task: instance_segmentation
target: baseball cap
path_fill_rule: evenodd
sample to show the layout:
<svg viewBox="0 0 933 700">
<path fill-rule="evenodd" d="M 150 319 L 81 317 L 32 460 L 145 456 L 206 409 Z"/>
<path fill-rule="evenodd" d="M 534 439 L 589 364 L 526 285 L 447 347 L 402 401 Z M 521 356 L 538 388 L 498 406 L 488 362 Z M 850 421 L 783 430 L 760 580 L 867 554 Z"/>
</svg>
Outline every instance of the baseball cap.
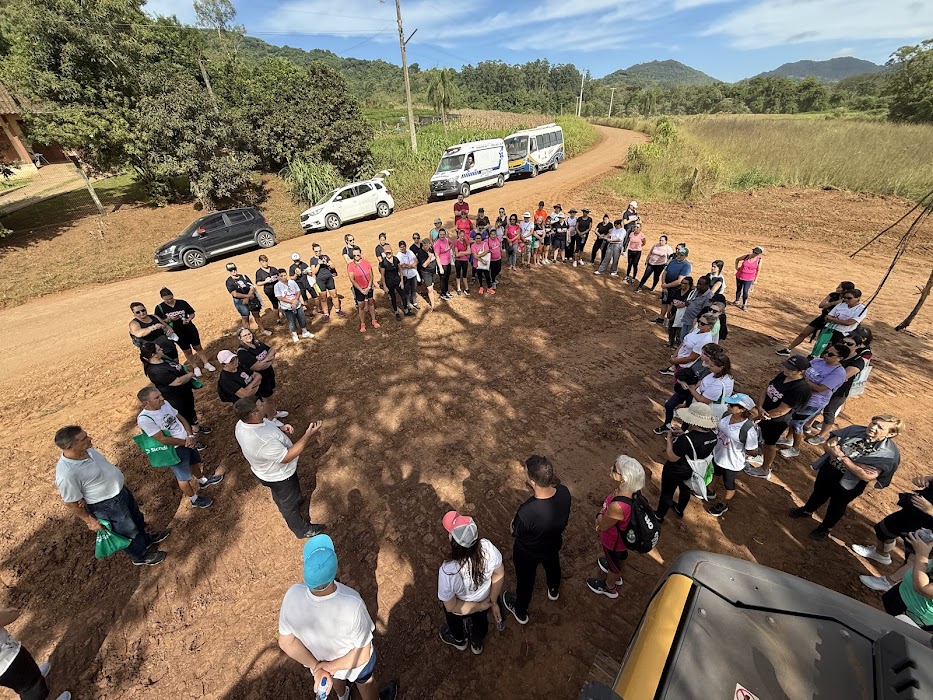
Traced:
<svg viewBox="0 0 933 700">
<path fill-rule="evenodd" d="M 440 218 L 436 218 L 434 221 L 435 224 L 441 224 L 443 223 L 441 219 Z"/>
<path fill-rule="evenodd" d="M 310 589 L 317 589 L 328 585 L 333 582 L 336 577 L 338 565 L 338 561 L 333 542 L 331 538 L 323 533 L 309 539 L 305 544 L 303 550 L 303 573 L 306 586 Z"/>
<path fill-rule="evenodd" d="M 294 253 L 292 254 L 291 255 L 291 259 L 294 261 L 300 260 L 300 254 L 298 253 Z"/>
<path fill-rule="evenodd" d="M 590 213 L 590 209 L 586 208 L 582 208 L 582 213 Z"/>
<path fill-rule="evenodd" d="M 755 246 L 752 250 L 753 253 L 763 254 L 765 251 L 763 247 L 759 246 Z"/>
<path fill-rule="evenodd" d="M 631 201 L 629 204 L 630 207 L 638 209 L 638 205 L 637 201 Z"/>
<path fill-rule="evenodd" d="M 810 361 L 804 355 L 792 355 L 785 360 L 782 364 L 784 368 L 794 371 L 801 371 L 809 369 L 811 365 Z"/>
<path fill-rule="evenodd" d="M 235 354 L 229 350 L 222 350 L 218 352 L 217 359 L 222 364 L 226 364 L 230 362 L 237 357 Z"/>
<path fill-rule="evenodd" d="M 754 400 L 749 395 L 742 393 L 737 393 L 724 399 L 724 403 L 734 405 L 738 405 L 748 410 L 753 409 L 756 405 Z"/>
<path fill-rule="evenodd" d="M 235 271 L 237 268 L 235 264 L 235 263 L 230 262 L 225 265 L 227 271 Z"/>
<path fill-rule="evenodd" d="M 443 518 L 442 522 L 445 529 L 452 537 L 455 542 L 463 547 L 470 547 L 475 544 L 478 538 L 478 529 L 474 520 L 468 516 L 462 515 L 456 511 L 449 511 Z"/>
<path fill-rule="evenodd" d="M 531 216 L 530 212 L 525 211 L 523 215 L 523 218 L 531 218 Z"/>
</svg>

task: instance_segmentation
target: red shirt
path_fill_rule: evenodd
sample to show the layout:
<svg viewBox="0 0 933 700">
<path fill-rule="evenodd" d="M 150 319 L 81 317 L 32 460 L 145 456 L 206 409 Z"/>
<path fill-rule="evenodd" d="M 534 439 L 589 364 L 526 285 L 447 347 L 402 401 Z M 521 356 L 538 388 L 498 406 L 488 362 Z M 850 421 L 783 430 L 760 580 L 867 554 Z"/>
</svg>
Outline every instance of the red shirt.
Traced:
<svg viewBox="0 0 933 700">
<path fill-rule="evenodd" d="M 501 260 L 502 246 L 502 240 L 496 235 L 492 235 L 487 238 L 486 242 L 490 253 L 490 261 L 497 261 Z"/>
<path fill-rule="evenodd" d="M 600 532 L 600 540 L 602 544 L 607 550 L 615 552 L 624 551 L 627 549 L 623 533 L 628 526 L 631 515 L 631 506 L 623 502 L 618 502 L 624 517 L 615 526 L 607 530 Z M 604 500 L 603 505 L 600 511 L 600 515 L 603 515 L 608 509 L 615 497 L 615 493 L 611 493 Z"/>
<path fill-rule="evenodd" d="M 539 209 L 534 212 L 534 219 L 537 220 L 539 219 L 543 221 L 547 219 L 549 216 L 548 212 L 543 209 Z"/>
<path fill-rule="evenodd" d="M 457 229 L 463 231 L 466 236 L 468 236 L 472 230 L 472 224 L 468 218 L 458 218 L 456 221 L 455 226 Z"/>
<path fill-rule="evenodd" d="M 358 263 L 354 261 L 348 264 L 348 274 L 360 289 L 364 290 L 368 290 L 373 280 L 373 272 L 371 264 L 362 258 Z"/>
<path fill-rule="evenodd" d="M 460 212 L 465 212 L 469 215 L 469 203 L 465 202 L 454 202 L 453 209 L 455 217 L 459 217 Z"/>
</svg>

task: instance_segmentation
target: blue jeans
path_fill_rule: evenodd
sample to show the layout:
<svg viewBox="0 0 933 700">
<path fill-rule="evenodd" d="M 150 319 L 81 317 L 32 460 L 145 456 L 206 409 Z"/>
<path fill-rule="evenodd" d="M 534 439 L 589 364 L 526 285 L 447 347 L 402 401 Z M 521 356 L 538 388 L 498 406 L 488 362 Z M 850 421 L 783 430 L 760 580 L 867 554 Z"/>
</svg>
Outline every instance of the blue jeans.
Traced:
<svg viewBox="0 0 933 700">
<path fill-rule="evenodd" d="M 742 304 L 747 303 L 750 290 L 755 280 L 740 280 L 736 277 L 736 288 L 735 303 L 739 303 L 741 297 Z"/>
<path fill-rule="evenodd" d="M 291 332 L 296 333 L 306 330 L 307 326 L 305 313 L 303 307 L 299 304 L 297 308 L 292 310 L 286 309 L 282 309 L 288 321 Z"/>
<path fill-rule="evenodd" d="M 117 496 L 94 504 L 87 504 L 86 509 L 91 515 L 99 520 L 107 520 L 110 524 L 112 531 L 123 536 L 131 539 L 131 543 L 125 550 L 128 556 L 135 562 L 142 561 L 145 557 L 150 538 L 146 531 L 146 523 L 131 492 L 125 486 Z"/>
</svg>

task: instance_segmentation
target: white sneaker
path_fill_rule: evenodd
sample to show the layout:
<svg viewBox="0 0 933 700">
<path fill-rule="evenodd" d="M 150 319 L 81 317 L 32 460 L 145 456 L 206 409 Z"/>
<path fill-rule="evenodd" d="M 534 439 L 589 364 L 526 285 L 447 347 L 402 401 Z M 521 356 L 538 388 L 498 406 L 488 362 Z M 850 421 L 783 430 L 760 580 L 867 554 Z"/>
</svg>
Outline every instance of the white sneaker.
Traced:
<svg viewBox="0 0 933 700">
<path fill-rule="evenodd" d="M 890 565 L 892 562 L 892 557 L 888 554 L 878 553 L 875 546 L 869 546 L 854 544 L 850 547 L 856 554 L 864 558 L 872 560 L 884 565 Z"/>
<path fill-rule="evenodd" d="M 278 411 L 275 417 L 278 419 L 286 418 L 289 414 L 289 412 L 287 411 Z"/>
<path fill-rule="evenodd" d="M 43 677 L 47 677 L 51 669 L 51 663 L 46 662 L 39 665 L 40 672 Z"/>
<path fill-rule="evenodd" d="M 800 450 L 796 448 L 792 447 L 784 448 L 780 452 L 781 455 L 786 458 L 792 458 L 800 455 Z"/>
<path fill-rule="evenodd" d="M 298 334 L 293 332 L 292 334 L 292 338 L 293 342 L 297 343 L 299 342 L 299 338 Z"/>
<path fill-rule="evenodd" d="M 575 269 L 578 265 L 578 262 L 575 260 L 574 259 L 573 266 Z"/>
<path fill-rule="evenodd" d="M 861 583 L 872 590 L 884 593 L 891 589 L 894 585 L 885 577 L 861 575 L 859 579 Z"/>
<path fill-rule="evenodd" d="M 301 337 L 304 338 L 315 338 L 314 334 L 310 333 L 310 332 L 306 330 L 302 332 Z"/>
<path fill-rule="evenodd" d="M 260 332 L 267 337 L 272 335 L 272 331 L 266 330 L 264 330 Z"/>
<path fill-rule="evenodd" d="M 617 272 L 613 272 L 609 274 L 611 275 L 609 276 L 615 277 L 619 276 Z"/>
<path fill-rule="evenodd" d="M 69 691 L 64 691 L 61 695 L 60 694 L 56 700 L 72 700 L 72 695 Z"/>
<path fill-rule="evenodd" d="M 200 368 L 199 367 L 195 367 L 193 371 L 195 377 L 199 378 L 202 376 L 202 372 Z"/>
<path fill-rule="evenodd" d="M 209 363 L 205 363 L 204 368 L 211 372 L 215 372 L 216 371 L 216 367 Z"/>
<path fill-rule="evenodd" d="M 793 439 L 784 437 L 779 439 L 776 443 L 777 446 L 784 447 L 789 447 L 793 445 Z"/>
</svg>

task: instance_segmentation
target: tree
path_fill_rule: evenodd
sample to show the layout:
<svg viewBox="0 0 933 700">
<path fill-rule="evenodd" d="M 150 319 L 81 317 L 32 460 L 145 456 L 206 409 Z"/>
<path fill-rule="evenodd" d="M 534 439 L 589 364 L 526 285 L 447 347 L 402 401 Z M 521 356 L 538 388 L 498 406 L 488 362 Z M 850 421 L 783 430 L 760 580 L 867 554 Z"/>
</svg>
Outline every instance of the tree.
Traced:
<svg viewBox="0 0 933 700">
<path fill-rule="evenodd" d="M 231 0 L 193 0 L 193 3 L 197 25 L 215 30 L 220 39 L 224 32 L 231 29 L 231 22 L 235 19 L 237 12 Z"/>
<path fill-rule="evenodd" d="M 427 90 L 427 96 L 429 101 L 442 118 L 445 134 L 448 130 L 447 116 L 452 104 L 455 88 L 455 84 L 451 72 L 447 69 L 435 69 L 430 72 Z"/>
<path fill-rule="evenodd" d="M 889 116 L 892 120 L 908 122 L 933 122 L 933 38 L 918 45 L 900 47 L 886 64 L 894 68 L 890 82 L 891 98 L 889 109 Z"/>
</svg>

